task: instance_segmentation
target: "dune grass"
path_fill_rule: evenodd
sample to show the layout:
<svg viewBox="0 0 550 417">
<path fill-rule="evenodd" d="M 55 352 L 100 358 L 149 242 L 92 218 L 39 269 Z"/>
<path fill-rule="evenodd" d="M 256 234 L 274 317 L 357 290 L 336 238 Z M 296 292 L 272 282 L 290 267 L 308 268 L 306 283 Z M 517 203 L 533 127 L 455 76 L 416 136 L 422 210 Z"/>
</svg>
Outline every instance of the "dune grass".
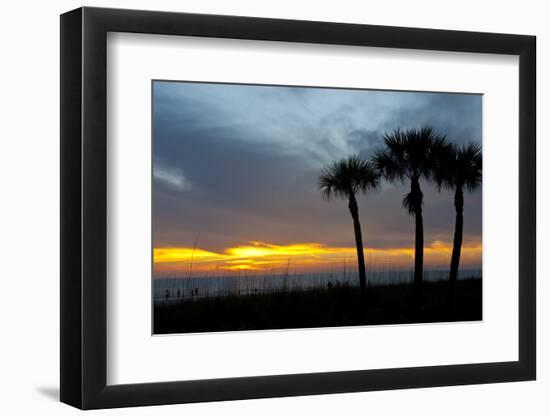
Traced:
<svg viewBox="0 0 550 417">
<path fill-rule="evenodd" d="M 423 304 L 418 310 L 413 301 L 413 286 L 408 284 L 368 287 L 366 300 L 362 300 L 359 288 L 347 286 L 297 291 L 282 291 L 249 295 L 233 295 L 221 297 L 204 298 L 165 304 L 154 304 L 154 334 L 251 330 L 327 327 L 363 325 L 416 323 L 458 321 L 473 321 L 482 319 L 482 291 L 481 278 L 458 280 L 453 303 L 448 299 L 448 285 L 447 281 L 423 283 Z"/>
</svg>

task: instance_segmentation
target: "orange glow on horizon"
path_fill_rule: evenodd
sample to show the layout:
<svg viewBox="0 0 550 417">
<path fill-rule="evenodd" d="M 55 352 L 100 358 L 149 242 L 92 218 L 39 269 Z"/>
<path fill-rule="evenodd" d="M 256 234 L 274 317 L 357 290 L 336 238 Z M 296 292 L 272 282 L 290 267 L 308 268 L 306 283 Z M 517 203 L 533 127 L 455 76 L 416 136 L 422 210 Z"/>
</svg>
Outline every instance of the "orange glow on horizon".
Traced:
<svg viewBox="0 0 550 417">
<path fill-rule="evenodd" d="M 212 273 L 228 271 L 271 271 L 284 269 L 303 272 L 330 270 L 335 267 L 353 269 L 356 265 L 356 247 L 332 247 L 317 243 L 300 243 L 280 245 L 254 241 L 246 245 L 227 248 L 220 253 L 197 248 L 179 247 L 164 247 L 154 248 L 153 256 L 155 273 L 193 274 L 198 273 Z M 367 267 L 400 268 L 411 267 L 414 261 L 414 248 L 367 248 L 364 251 Z M 437 240 L 424 247 L 424 258 L 426 266 L 449 265 L 452 249 L 451 244 Z M 461 252 L 461 265 L 481 265 L 482 242 L 463 244 Z"/>
</svg>

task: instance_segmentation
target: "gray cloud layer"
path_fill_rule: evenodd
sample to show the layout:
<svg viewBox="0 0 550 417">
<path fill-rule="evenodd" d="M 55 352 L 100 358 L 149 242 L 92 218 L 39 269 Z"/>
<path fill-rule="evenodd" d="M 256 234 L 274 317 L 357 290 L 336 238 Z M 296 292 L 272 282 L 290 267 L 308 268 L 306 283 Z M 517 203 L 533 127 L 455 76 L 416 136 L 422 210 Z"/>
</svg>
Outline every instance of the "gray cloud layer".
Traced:
<svg viewBox="0 0 550 417">
<path fill-rule="evenodd" d="M 317 177 L 321 168 L 335 159 L 354 153 L 368 156 L 381 147 L 382 133 L 397 127 L 406 128 L 430 125 L 456 143 L 482 142 L 482 97 L 477 95 L 235 85 L 166 82 L 156 81 L 153 90 L 154 183 L 153 190 L 154 246 L 192 246 L 197 236 L 201 247 L 216 250 L 254 240 L 283 244 L 294 242 L 320 242 L 329 245 L 354 246 L 350 217 L 344 201 L 325 202 L 317 190 Z M 376 247 L 413 246 L 413 221 L 401 207 L 401 200 L 408 186 L 399 184 L 386 184 L 375 194 L 360 198 L 360 209 L 367 246 Z M 431 184 L 424 184 L 426 244 L 436 240 L 451 241 L 454 222 L 452 195 L 445 191 L 438 193 Z M 465 197 L 465 240 L 478 240 L 481 236 L 481 190 Z"/>
</svg>

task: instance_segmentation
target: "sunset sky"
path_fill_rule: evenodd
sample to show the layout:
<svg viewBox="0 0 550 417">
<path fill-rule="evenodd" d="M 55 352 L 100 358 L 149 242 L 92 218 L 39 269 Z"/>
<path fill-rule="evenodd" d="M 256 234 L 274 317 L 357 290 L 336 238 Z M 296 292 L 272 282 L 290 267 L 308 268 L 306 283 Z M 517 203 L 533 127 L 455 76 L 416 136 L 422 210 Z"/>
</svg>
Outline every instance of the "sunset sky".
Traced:
<svg viewBox="0 0 550 417">
<path fill-rule="evenodd" d="M 288 267 L 295 271 L 327 271 L 344 267 L 353 269 L 356 264 L 355 245 L 351 218 L 345 200 L 335 200 L 328 202 L 320 196 L 317 180 L 321 169 L 336 159 L 354 154 L 368 157 L 382 147 L 382 134 L 398 127 L 406 129 L 430 125 L 453 142 L 460 144 L 470 141 L 482 143 L 482 95 L 259 86 L 155 81 L 153 87 L 153 223 L 154 275 L 158 277 L 189 274 L 190 263 L 196 276 L 246 271 L 262 273 Z M 408 190 L 408 185 L 383 183 L 379 191 L 358 198 L 367 264 L 372 268 L 407 268 L 413 264 L 414 221 L 401 206 L 402 197 Z M 447 191 L 438 192 L 432 184 L 423 183 L 424 200 L 425 262 L 427 268 L 446 267 L 450 258 L 455 214 L 452 194 Z M 461 266 L 479 268 L 481 264 L 481 190 L 465 196 L 464 244 Z"/>
</svg>

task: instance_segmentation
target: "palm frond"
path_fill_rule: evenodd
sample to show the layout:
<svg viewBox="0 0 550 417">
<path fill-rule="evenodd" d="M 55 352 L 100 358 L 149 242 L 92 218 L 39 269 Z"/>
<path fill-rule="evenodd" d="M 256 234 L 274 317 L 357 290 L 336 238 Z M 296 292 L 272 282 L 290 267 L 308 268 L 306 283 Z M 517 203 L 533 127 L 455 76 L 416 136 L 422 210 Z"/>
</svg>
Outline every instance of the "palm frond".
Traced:
<svg viewBox="0 0 550 417">
<path fill-rule="evenodd" d="M 409 215 L 414 215 L 415 211 L 415 208 L 414 199 L 410 192 L 406 194 L 405 193 L 402 203 L 403 208 L 406 209 Z"/>
<path fill-rule="evenodd" d="M 445 151 L 437 155 L 435 168 L 433 172 L 433 176 L 437 185 L 441 188 L 453 189 L 466 186 L 469 191 L 473 191 L 481 186 L 482 176 L 482 149 L 480 145 L 475 143 L 469 143 L 460 147 L 454 145 L 450 145 L 446 147 Z"/>
<path fill-rule="evenodd" d="M 464 183 L 469 191 L 473 191 L 480 187 L 482 182 L 482 150 L 481 145 L 474 143 L 469 143 L 462 148 L 461 153 L 461 159 L 464 167 L 463 169 Z"/>
<path fill-rule="evenodd" d="M 436 154 L 440 152 L 440 149 L 445 148 L 447 144 L 445 135 L 438 134 L 430 127 L 421 127 L 423 128 L 405 130 L 397 129 L 384 135 L 383 139 L 385 146 L 384 150 L 377 153 L 374 158 L 375 164 L 385 178 L 390 181 L 397 179 L 403 180 L 405 178 L 418 178 L 422 177 L 430 179 L 434 168 L 434 162 Z"/>
<path fill-rule="evenodd" d="M 379 174 L 375 167 L 370 162 L 355 155 L 335 161 L 327 167 L 322 170 L 319 177 L 319 188 L 323 196 L 328 199 L 333 197 L 346 198 L 351 195 L 377 188 L 379 181 Z"/>
<path fill-rule="evenodd" d="M 432 178 L 436 184 L 439 190 L 444 189 L 454 189 L 454 183 L 453 174 L 456 161 L 456 148 L 454 144 L 450 143 L 444 146 L 441 146 L 434 150 L 433 157 L 434 158 L 432 170 Z"/>
<path fill-rule="evenodd" d="M 409 215 L 415 215 L 417 209 L 421 208 L 423 204 L 423 194 L 421 190 L 418 182 L 415 182 L 416 186 L 411 186 L 411 190 L 409 193 L 405 194 L 402 202 L 402 206 L 406 209 Z"/>
<path fill-rule="evenodd" d="M 374 166 L 379 172 L 385 178 L 390 181 L 399 180 L 403 180 L 405 176 L 405 171 L 402 169 L 403 165 L 401 161 L 388 149 L 381 151 L 377 152 L 372 159 L 372 162 Z"/>
</svg>

